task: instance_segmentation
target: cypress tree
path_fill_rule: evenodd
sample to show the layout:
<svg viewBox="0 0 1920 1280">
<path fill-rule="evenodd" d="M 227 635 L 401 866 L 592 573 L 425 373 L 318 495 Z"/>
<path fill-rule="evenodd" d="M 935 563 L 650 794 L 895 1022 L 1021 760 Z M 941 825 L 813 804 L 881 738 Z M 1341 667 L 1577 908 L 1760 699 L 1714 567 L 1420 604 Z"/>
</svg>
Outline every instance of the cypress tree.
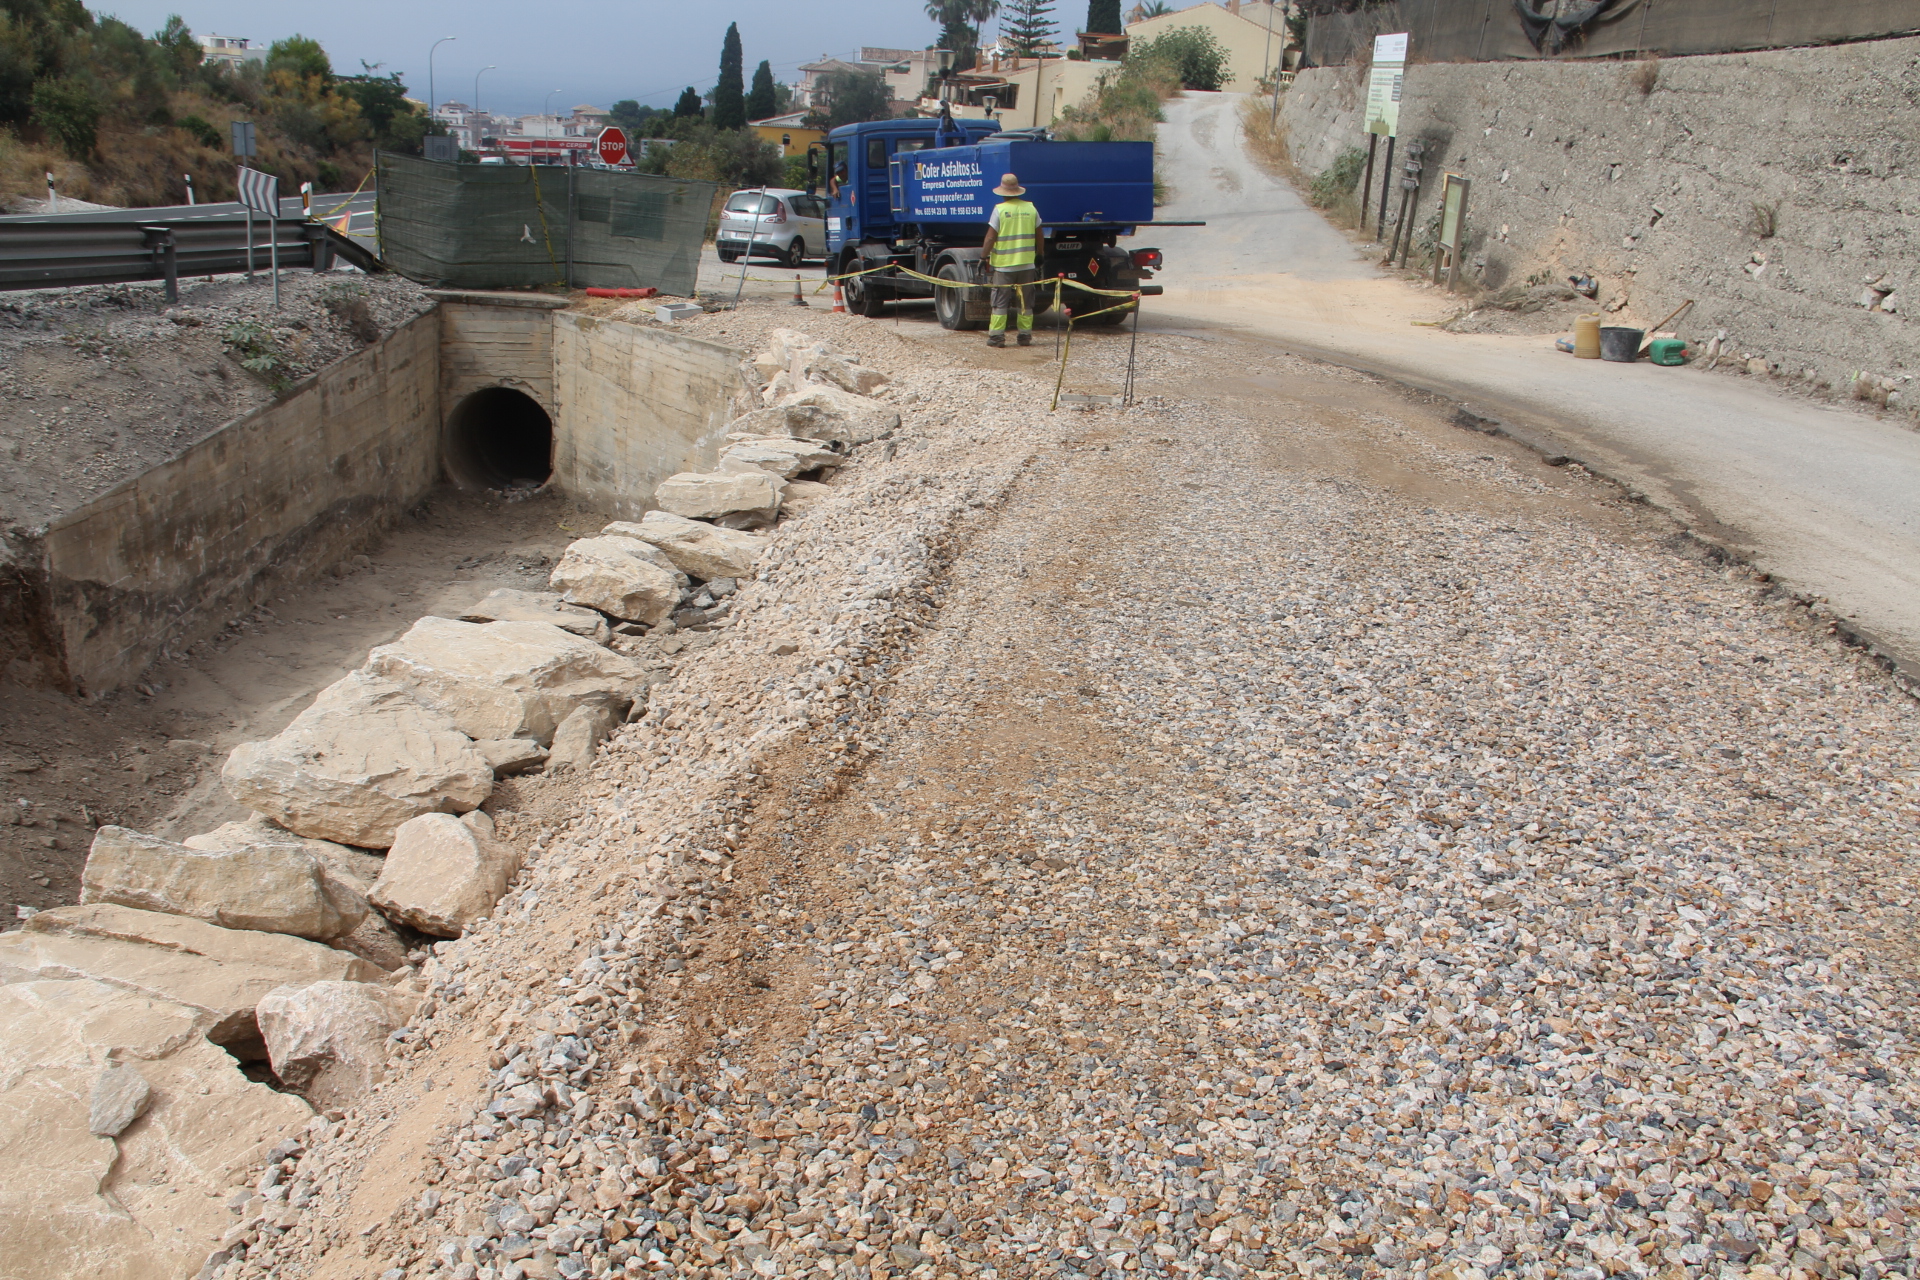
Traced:
<svg viewBox="0 0 1920 1280">
<path fill-rule="evenodd" d="M 714 92 L 712 121 L 716 128 L 727 130 L 743 128 L 747 121 L 744 88 L 742 46 L 736 23 L 730 23 L 724 39 L 719 68 L 719 78 Z"/>
<path fill-rule="evenodd" d="M 1085 31 L 1089 33 L 1108 34 L 1123 34 L 1120 0 L 1089 0 L 1087 23 Z"/>
<path fill-rule="evenodd" d="M 683 92 L 676 103 L 672 113 L 677 117 L 698 117 L 703 114 L 700 94 L 690 85 Z"/>
<path fill-rule="evenodd" d="M 766 119 L 776 113 L 778 103 L 775 84 L 769 62 L 763 59 L 755 71 L 747 101 L 747 119 L 752 120 Z"/>
</svg>

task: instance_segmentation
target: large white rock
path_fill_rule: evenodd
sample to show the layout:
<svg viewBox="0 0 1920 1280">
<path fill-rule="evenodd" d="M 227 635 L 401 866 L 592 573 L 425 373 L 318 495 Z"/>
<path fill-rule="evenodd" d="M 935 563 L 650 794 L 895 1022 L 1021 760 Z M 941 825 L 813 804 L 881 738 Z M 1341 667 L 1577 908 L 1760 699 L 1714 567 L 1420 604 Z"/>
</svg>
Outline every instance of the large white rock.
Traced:
<svg viewBox="0 0 1920 1280">
<path fill-rule="evenodd" d="M 295 847 L 199 850 L 111 824 L 97 830 L 82 877 L 81 903 L 108 903 L 190 917 L 232 929 L 259 930 L 324 940 L 349 934 L 369 910 L 364 895 L 306 851 Z"/>
<path fill-rule="evenodd" d="M 292 848 L 306 852 L 317 858 L 334 873 L 350 882 L 362 895 L 378 876 L 382 863 L 380 856 L 367 850 L 327 840 L 300 836 L 257 813 L 250 820 L 225 823 L 209 832 L 187 837 L 181 843 L 190 848 L 202 850 L 230 850 Z"/>
<path fill-rule="evenodd" d="M 546 622 L 471 623 L 436 617 L 422 617 L 398 641 L 372 649 L 363 670 L 404 687 L 420 703 L 449 717 L 461 732 L 475 739 L 530 738 L 543 744 L 550 741 L 556 726 L 576 707 L 587 701 L 623 700 L 643 671 L 638 662 Z"/>
<path fill-rule="evenodd" d="M 444 714 L 423 707 L 401 685 L 356 671 L 319 693 L 314 703 L 275 738 L 236 747 L 222 772 L 227 791 L 237 800 L 300 835 L 369 848 L 386 848 L 400 823 L 429 812 L 461 813 L 478 807 L 491 793 L 493 774 L 485 759 Z"/>
<path fill-rule="evenodd" d="M 653 625 L 665 620 L 675 610 L 689 585 L 684 574 L 663 554 L 630 538 L 594 537 L 571 543 L 550 577 L 550 583 L 570 603 L 585 605 L 622 620 Z"/>
<path fill-rule="evenodd" d="M 592 609 L 566 603 L 558 594 L 501 588 L 495 590 L 479 602 L 459 615 L 462 621 L 477 623 L 516 621 L 546 622 L 602 645 L 611 640 L 611 632 L 605 618 Z"/>
<path fill-rule="evenodd" d="M 742 433 L 731 433 L 728 438 L 731 442 L 719 457 L 717 468 L 722 471 L 742 470 L 749 467 L 767 471 L 790 480 L 797 475 L 823 467 L 843 465 L 846 458 L 820 442 L 796 437 L 747 436 Z"/>
<path fill-rule="evenodd" d="M 638 522 L 612 522 L 601 531 L 605 535 L 638 539 L 656 548 L 689 576 L 706 580 L 723 577 L 742 578 L 750 576 L 755 561 L 768 545 L 768 538 L 739 530 L 723 528 L 663 511 L 650 511 Z"/>
<path fill-rule="evenodd" d="M 656 487 L 654 501 L 660 509 L 691 519 L 714 519 L 740 517 L 761 523 L 770 523 L 777 514 L 785 481 L 769 472 L 707 473 L 685 472 L 671 476 Z"/>
<path fill-rule="evenodd" d="M 390 1033 L 406 1024 L 420 1004 L 420 998 L 386 986 L 352 982 L 324 981 L 302 986 L 284 986 L 267 993 L 257 1007 L 257 1020 L 276 1077 L 317 1107 L 346 1109 L 363 1099 L 385 1066 Z"/>
<path fill-rule="evenodd" d="M 784 426 L 792 435 L 821 440 L 830 440 L 849 445 L 871 441 L 899 427 L 899 413 L 873 400 L 837 387 L 815 385 L 802 389 L 782 399 L 776 407 L 785 412 Z M 735 430 L 747 430 L 741 420 L 733 424 Z"/>
<path fill-rule="evenodd" d="M 854 361 L 821 344 L 793 353 L 788 371 L 796 384 L 816 384 L 833 386 L 858 395 L 869 395 L 890 380 L 884 374 L 863 367 Z"/>
<path fill-rule="evenodd" d="M 775 368 L 785 369 L 790 366 L 795 355 L 817 347 L 831 354 L 844 354 L 825 342 L 801 331 L 783 327 L 772 330 L 767 336 L 768 346 L 764 356 Z"/>
<path fill-rule="evenodd" d="M 253 1011 L 260 998 L 275 987 L 329 979 L 367 981 L 381 978 L 381 970 L 354 955 L 286 934 L 226 929 L 187 917 L 104 904 L 55 908 L 34 914 L 18 931 L 0 935 L 0 984 L 47 979 L 89 979 L 193 1009 L 206 1036 L 242 1056 L 260 1056 Z"/>
<path fill-rule="evenodd" d="M 520 866 L 518 851 L 495 837 L 490 819 L 478 812 L 461 819 L 435 814 L 413 820 L 401 827 L 387 856 L 385 870 L 369 896 L 376 907 L 391 918 L 438 937 L 460 937 L 476 920 L 489 915 Z"/>
<path fill-rule="evenodd" d="M 248 1080 L 232 1056 L 200 1035 L 200 1011 L 88 979 L 0 985 L 0 1234 L 0 1275 L 12 1280 L 70 1277 L 139 1280 L 193 1276 L 235 1221 L 224 1206 L 230 1174 L 252 1175 L 269 1147 L 299 1132 L 313 1114 L 303 1100 Z M 141 1090 L 128 1078 L 137 1072 L 149 1088 L 147 1101 L 129 1116 L 127 1103 Z M 104 1076 L 115 1093 L 112 1099 L 99 1096 Z M 91 1132 L 97 1126 L 110 1129 L 124 1119 L 115 1136 Z M 96 1113 L 95 1100 L 119 1103 Z"/>
</svg>

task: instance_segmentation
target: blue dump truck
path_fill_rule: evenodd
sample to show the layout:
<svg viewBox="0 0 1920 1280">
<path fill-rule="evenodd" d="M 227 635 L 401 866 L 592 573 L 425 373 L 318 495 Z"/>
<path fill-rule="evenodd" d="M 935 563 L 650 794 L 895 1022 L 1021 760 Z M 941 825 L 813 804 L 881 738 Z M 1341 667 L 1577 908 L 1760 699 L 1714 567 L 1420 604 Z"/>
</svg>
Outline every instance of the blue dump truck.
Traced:
<svg viewBox="0 0 1920 1280">
<path fill-rule="evenodd" d="M 976 286 L 988 218 L 999 198 L 991 193 L 1004 173 L 1016 173 L 1043 221 L 1038 273 L 1042 282 L 1060 275 L 1095 288 L 1158 294 L 1161 287 L 1145 283 L 1162 261 L 1159 249 L 1121 247 L 1117 242 L 1143 227 L 1153 223 L 1153 146 L 1145 142 L 1073 142 L 1049 140 L 1044 130 L 1003 130 L 993 121 L 949 117 L 909 118 L 842 126 L 809 150 L 809 192 L 816 192 L 823 178 L 827 194 L 827 273 L 835 276 L 895 266 L 955 284 L 944 288 L 895 271 L 855 276 L 843 285 L 850 311 L 877 317 L 891 299 L 934 297 L 940 324 L 949 329 L 979 329 L 988 318 L 988 289 Z M 1076 316 L 1100 311 L 1089 323 L 1117 324 L 1131 312 L 1123 300 L 1067 288 L 1059 291 L 1062 301 Z M 1054 287 L 1037 289 L 1035 307 L 1042 311 L 1054 303 Z"/>
</svg>

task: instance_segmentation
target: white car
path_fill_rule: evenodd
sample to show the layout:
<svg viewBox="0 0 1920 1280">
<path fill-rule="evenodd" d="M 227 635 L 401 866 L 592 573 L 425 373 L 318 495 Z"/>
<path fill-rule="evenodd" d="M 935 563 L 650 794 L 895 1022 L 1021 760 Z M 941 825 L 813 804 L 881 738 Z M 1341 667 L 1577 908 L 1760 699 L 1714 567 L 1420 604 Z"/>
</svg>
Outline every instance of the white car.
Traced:
<svg viewBox="0 0 1920 1280">
<path fill-rule="evenodd" d="M 789 267 L 801 267 L 808 258 L 823 258 L 826 250 L 825 201 L 800 190 L 771 188 L 737 190 L 729 196 L 722 211 L 715 244 L 721 261 L 731 263 L 745 256 L 774 257 Z"/>
</svg>

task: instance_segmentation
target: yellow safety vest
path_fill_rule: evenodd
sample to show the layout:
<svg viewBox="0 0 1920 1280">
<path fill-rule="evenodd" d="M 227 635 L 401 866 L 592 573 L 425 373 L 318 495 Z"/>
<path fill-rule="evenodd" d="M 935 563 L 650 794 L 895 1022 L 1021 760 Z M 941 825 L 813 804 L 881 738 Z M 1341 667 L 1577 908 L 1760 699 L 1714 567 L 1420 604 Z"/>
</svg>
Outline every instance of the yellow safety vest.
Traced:
<svg viewBox="0 0 1920 1280">
<path fill-rule="evenodd" d="M 998 206 L 999 222 L 991 258 L 991 266 L 997 270 L 1010 270 L 1035 266 L 1040 221 L 1036 207 L 1025 200 L 1009 199 Z"/>
</svg>

